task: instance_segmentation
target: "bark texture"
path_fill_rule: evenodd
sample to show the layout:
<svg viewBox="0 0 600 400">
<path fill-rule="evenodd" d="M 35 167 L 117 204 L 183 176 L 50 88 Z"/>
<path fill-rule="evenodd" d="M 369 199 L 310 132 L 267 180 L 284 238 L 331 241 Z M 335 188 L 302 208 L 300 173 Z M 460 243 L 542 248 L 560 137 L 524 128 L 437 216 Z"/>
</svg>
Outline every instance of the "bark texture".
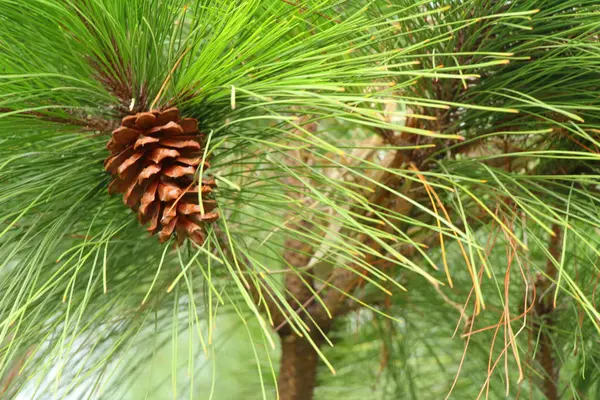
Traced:
<svg viewBox="0 0 600 400">
<path fill-rule="evenodd" d="M 280 370 L 278 380 L 279 400 L 312 400 L 314 389 L 316 385 L 316 376 L 319 358 L 317 353 L 308 340 L 292 333 L 285 335 L 281 335 L 282 352 L 281 357 Z"/>
<path fill-rule="evenodd" d="M 536 289 L 538 293 L 545 293 L 545 296 L 540 299 L 536 304 L 535 311 L 539 321 L 534 322 L 534 333 L 539 336 L 539 347 L 535 357 L 543 370 L 543 377 L 539 385 L 540 389 L 548 400 L 559 400 L 558 379 L 559 369 L 555 362 L 555 354 L 554 347 L 549 332 L 554 324 L 553 313 L 554 313 L 553 294 L 552 284 L 556 279 L 558 271 L 550 259 L 546 267 L 546 276 L 539 275 L 536 284 Z M 553 257 L 558 260 L 561 252 L 562 230 L 556 224 L 553 228 L 554 234 L 550 241 L 549 250 Z"/>
<path fill-rule="evenodd" d="M 313 393 L 316 382 L 316 375 L 319 358 L 317 352 L 306 338 L 298 336 L 284 321 L 277 329 L 281 340 L 281 358 L 278 385 L 279 396 L 280 400 L 309 400 L 313 398 Z M 299 317 L 308 324 L 309 319 L 301 308 L 307 307 L 313 295 L 308 285 L 313 286 L 313 280 L 307 275 L 301 277 L 299 271 L 289 270 L 285 275 L 285 285 L 289 293 L 286 301 L 295 308 Z M 302 268 L 309 264 L 313 250 L 311 246 L 298 240 L 290 238 L 285 244 L 284 258 L 289 265 L 295 268 Z M 306 220 L 295 224 L 294 228 L 300 231 L 308 231 L 312 228 L 312 224 Z M 320 339 L 314 342 L 320 344 Z"/>
</svg>

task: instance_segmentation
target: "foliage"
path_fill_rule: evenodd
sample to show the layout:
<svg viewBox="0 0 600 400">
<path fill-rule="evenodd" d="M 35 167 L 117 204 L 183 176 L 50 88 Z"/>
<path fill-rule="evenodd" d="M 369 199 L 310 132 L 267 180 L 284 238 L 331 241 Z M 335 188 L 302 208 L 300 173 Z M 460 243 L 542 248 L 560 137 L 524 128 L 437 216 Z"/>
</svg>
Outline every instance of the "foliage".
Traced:
<svg viewBox="0 0 600 400">
<path fill-rule="evenodd" d="M 280 313 L 292 330 L 312 339 L 302 313 L 306 304 L 285 300 L 294 294 L 282 277 L 290 272 L 311 285 L 314 301 L 324 306 L 340 271 L 351 271 L 356 282 L 343 305 L 353 312 L 336 318 L 327 343 L 318 351 L 323 361 L 316 398 L 438 398 L 517 397 L 544 398 L 544 383 L 551 379 L 540 355 L 550 351 L 564 397 L 593 399 L 600 394 L 599 355 L 600 314 L 596 302 L 599 246 L 600 8 L 596 0 L 459 1 L 247 0 L 243 1 L 185 0 L 0 0 L 0 279 L 0 382 L 7 397 L 143 398 L 169 384 L 173 398 L 225 398 L 216 366 L 224 358 L 248 367 L 235 369 L 246 397 L 274 397 L 278 342 L 272 326 Z M 102 166 L 110 130 L 122 114 L 177 104 L 185 116 L 197 118 L 207 138 L 221 219 L 209 230 L 206 245 L 175 248 L 147 235 L 118 197 L 107 196 L 108 177 Z M 284 255 L 290 237 L 311 251 L 309 266 L 291 265 Z M 164 349 L 170 349 L 168 383 L 160 379 L 141 394 L 136 385 L 164 363 Z M 228 332 L 248 344 L 239 359 L 228 353 Z"/>
</svg>

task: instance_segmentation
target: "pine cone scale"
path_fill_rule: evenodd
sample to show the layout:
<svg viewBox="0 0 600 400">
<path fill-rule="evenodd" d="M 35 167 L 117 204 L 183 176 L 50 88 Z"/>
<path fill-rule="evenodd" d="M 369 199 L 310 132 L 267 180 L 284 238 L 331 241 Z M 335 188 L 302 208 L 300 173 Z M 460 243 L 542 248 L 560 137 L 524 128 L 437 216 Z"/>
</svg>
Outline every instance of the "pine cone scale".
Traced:
<svg viewBox="0 0 600 400">
<path fill-rule="evenodd" d="M 144 132 L 139 130 L 122 126 L 122 127 L 116 129 L 113 133 L 112 140 L 113 138 L 114 143 L 118 145 L 123 144 L 128 144 Z"/>
<path fill-rule="evenodd" d="M 134 125 L 138 127 L 143 130 L 145 130 L 155 126 L 156 117 L 153 113 L 149 112 L 144 112 L 146 113 L 140 113 L 137 117 Z"/>
<path fill-rule="evenodd" d="M 142 184 L 141 183 L 159 173 L 162 167 L 158 164 L 154 163 L 149 165 L 142 170 L 138 176 L 138 183 Z"/>
<path fill-rule="evenodd" d="M 133 154 L 128 158 L 117 168 L 117 172 L 119 176 L 119 177 L 124 178 L 125 175 L 124 175 L 126 171 L 135 166 L 137 162 L 144 154 L 143 152 L 137 152 Z"/>
<path fill-rule="evenodd" d="M 191 158 L 179 156 L 174 160 L 177 162 L 188 165 L 194 167 L 199 165 L 201 160 L 199 157 Z"/>
<path fill-rule="evenodd" d="M 157 126 L 145 132 L 148 135 L 156 135 L 160 134 L 165 135 L 180 135 L 184 134 L 183 129 L 176 123 L 171 121 L 166 124 Z"/>
<path fill-rule="evenodd" d="M 122 119 L 122 126 L 130 128 L 132 128 L 135 126 L 137 118 L 139 118 L 135 115 L 129 115 L 131 116 L 127 116 Z"/>
<path fill-rule="evenodd" d="M 136 141 L 134 145 L 134 150 L 138 150 L 139 147 L 142 147 L 149 144 L 157 143 L 161 140 L 159 139 L 154 137 L 141 135 Z"/>
<path fill-rule="evenodd" d="M 162 172 L 165 176 L 172 178 L 179 178 L 188 175 L 194 175 L 196 171 L 196 169 L 190 166 L 173 165 L 164 169 Z"/>
<path fill-rule="evenodd" d="M 178 109 L 173 107 L 156 114 L 156 119 L 155 126 L 164 125 L 170 122 L 176 121 L 180 119 L 179 117 L 179 113 Z"/>
<path fill-rule="evenodd" d="M 177 151 L 178 150 L 163 148 L 156 148 L 151 152 L 150 157 L 150 159 L 157 164 L 162 162 L 165 158 L 175 158 L 181 154 Z"/>
<path fill-rule="evenodd" d="M 192 118 L 185 118 L 180 121 L 179 124 L 185 134 L 190 134 L 198 131 L 198 121 Z"/>
<path fill-rule="evenodd" d="M 194 140 L 186 140 L 168 139 L 164 139 L 160 141 L 162 145 L 172 148 L 181 149 L 185 149 L 200 150 L 200 144 Z"/>
</svg>

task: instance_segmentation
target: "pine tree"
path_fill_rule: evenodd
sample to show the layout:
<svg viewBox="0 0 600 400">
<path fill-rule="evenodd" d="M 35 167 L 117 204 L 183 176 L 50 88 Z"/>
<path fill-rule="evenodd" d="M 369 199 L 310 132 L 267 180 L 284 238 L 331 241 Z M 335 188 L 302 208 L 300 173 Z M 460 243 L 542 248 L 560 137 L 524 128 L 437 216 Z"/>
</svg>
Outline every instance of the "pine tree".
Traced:
<svg viewBox="0 0 600 400">
<path fill-rule="evenodd" d="M 600 399 L 600 312 L 596 293 L 600 280 L 600 5 L 599 0 L 127 0 L 0 0 L 0 391 L 6 399 L 278 398 L 284 400 L 373 398 L 390 399 Z M 236 389 L 219 367 L 228 363 Z"/>
</svg>

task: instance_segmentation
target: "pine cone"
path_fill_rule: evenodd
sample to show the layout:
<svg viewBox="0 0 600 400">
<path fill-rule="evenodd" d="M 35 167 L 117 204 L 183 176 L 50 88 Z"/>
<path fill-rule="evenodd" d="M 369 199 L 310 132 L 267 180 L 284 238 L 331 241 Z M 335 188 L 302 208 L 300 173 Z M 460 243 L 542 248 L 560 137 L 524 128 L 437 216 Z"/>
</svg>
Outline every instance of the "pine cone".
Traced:
<svg viewBox="0 0 600 400">
<path fill-rule="evenodd" d="M 107 146 L 111 153 L 104 163 L 105 169 L 115 177 L 109 186 L 109 193 L 123 193 L 123 202 L 137 212 L 139 221 L 143 224 L 150 222 L 148 230 L 152 235 L 159 231 L 159 239 L 162 243 L 175 234 L 180 245 L 187 236 L 199 245 L 203 244 L 206 236 L 204 224 L 216 221 L 219 216 L 214 210 L 217 202 L 206 198 L 215 186 L 214 179 L 204 179 L 199 186 L 197 172 L 202 162 L 204 171 L 209 168 L 209 162 L 202 160 L 203 152 L 204 136 L 198 132 L 198 121 L 193 118 L 180 119 L 178 108 L 170 108 L 163 111 L 144 112 L 122 118 L 121 126 L 112 132 L 112 137 Z M 199 191 L 202 197 L 203 213 L 198 201 Z"/>
</svg>

